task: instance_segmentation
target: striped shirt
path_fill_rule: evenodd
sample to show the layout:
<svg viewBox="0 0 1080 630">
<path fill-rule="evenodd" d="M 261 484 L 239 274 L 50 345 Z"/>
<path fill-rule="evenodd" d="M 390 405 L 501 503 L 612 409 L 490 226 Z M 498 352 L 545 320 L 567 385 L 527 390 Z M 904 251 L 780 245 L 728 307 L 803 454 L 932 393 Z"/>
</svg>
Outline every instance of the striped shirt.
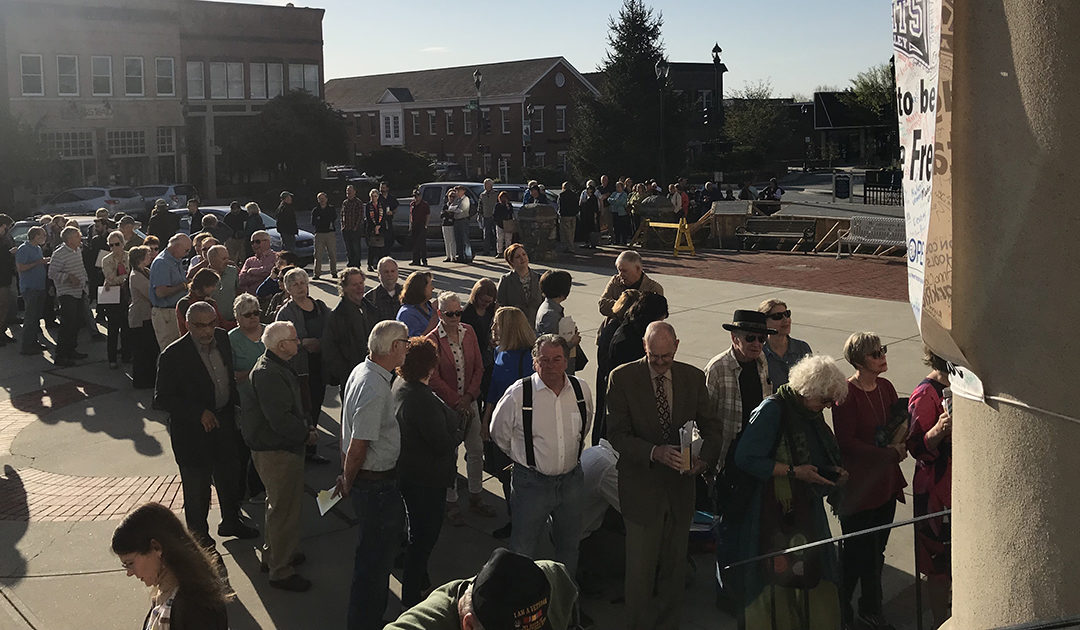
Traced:
<svg viewBox="0 0 1080 630">
<path fill-rule="evenodd" d="M 721 451 L 719 460 L 722 466 L 726 459 L 728 448 L 741 431 L 743 418 L 742 399 L 739 383 L 739 377 L 742 369 L 732 347 L 710 360 L 705 369 L 707 391 L 711 402 L 721 421 Z M 764 399 L 774 392 L 769 378 L 768 364 L 763 352 L 756 361 Z"/>
<path fill-rule="evenodd" d="M 79 298 L 85 294 L 87 283 L 87 275 L 83 260 L 79 249 L 72 249 L 66 244 L 61 244 L 52 254 L 49 265 L 49 277 L 55 284 L 57 296 L 67 296 Z"/>
</svg>

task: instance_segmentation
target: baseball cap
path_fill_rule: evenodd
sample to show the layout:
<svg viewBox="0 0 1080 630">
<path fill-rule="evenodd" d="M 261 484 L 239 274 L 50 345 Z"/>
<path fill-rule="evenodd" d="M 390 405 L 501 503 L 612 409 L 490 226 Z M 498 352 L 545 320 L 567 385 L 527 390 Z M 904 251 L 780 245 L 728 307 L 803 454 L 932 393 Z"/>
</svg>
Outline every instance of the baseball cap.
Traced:
<svg viewBox="0 0 1080 630">
<path fill-rule="evenodd" d="M 496 549 L 477 575 L 472 586 L 472 600 L 474 614 L 486 630 L 550 630 L 552 626 L 548 618 L 551 587 L 544 572 L 529 558 L 502 548 Z"/>
</svg>

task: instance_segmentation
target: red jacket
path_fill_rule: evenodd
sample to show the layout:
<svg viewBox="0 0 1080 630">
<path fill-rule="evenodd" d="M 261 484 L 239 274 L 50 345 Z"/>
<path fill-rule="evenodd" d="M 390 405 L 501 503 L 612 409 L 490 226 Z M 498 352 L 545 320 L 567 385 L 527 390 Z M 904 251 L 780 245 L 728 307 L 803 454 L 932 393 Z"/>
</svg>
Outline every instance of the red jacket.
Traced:
<svg viewBox="0 0 1080 630">
<path fill-rule="evenodd" d="M 443 324 L 441 323 L 425 337 L 437 342 L 439 349 L 438 367 L 430 382 L 431 389 L 451 408 L 456 408 L 460 400 L 457 388 L 457 373 L 453 354 L 448 338 L 439 334 Z M 461 343 L 464 354 L 464 392 L 472 396 L 474 400 L 480 398 L 483 373 L 483 361 L 476 335 L 472 328 L 466 324 L 462 324 Z"/>
<path fill-rule="evenodd" d="M 877 446 L 875 442 L 875 429 L 887 422 L 890 407 L 898 400 L 894 387 L 888 380 L 878 377 L 875 392 L 865 392 L 852 383 L 848 383 L 849 394 L 843 404 L 835 407 L 832 414 L 835 434 L 841 453 L 844 467 L 850 475 L 840 513 L 846 515 L 879 507 L 891 500 L 904 501 L 903 488 L 907 485 L 899 465 L 900 457 L 893 448 Z"/>
</svg>

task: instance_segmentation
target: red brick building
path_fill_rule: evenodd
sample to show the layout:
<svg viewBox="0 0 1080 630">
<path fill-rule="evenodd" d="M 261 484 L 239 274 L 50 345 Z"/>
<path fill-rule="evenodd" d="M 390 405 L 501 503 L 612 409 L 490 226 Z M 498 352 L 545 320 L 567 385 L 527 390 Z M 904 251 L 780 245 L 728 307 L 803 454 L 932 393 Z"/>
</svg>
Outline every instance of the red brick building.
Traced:
<svg viewBox="0 0 1080 630">
<path fill-rule="evenodd" d="M 564 57 L 556 57 L 337 79 L 325 83 L 325 101 L 348 115 L 351 153 L 360 156 L 385 147 L 398 147 L 462 166 L 470 178 L 496 177 L 506 182 L 521 178 L 523 166 L 569 170 L 570 126 L 577 95 L 583 91 L 597 91 Z M 474 81 L 478 71 L 480 80 L 479 91 Z"/>
</svg>

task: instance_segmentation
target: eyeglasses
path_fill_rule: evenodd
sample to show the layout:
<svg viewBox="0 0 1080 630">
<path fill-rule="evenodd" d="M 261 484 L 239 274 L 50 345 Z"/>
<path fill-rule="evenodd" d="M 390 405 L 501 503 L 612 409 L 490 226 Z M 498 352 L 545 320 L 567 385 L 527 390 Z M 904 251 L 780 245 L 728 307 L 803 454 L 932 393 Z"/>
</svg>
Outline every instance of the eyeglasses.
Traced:
<svg viewBox="0 0 1080 630">
<path fill-rule="evenodd" d="M 263 243 L 268 242 L 268 239 L 254 239 L 253 238 L 252 243 Z"/>
<path fill-rule="evenodd" d="M 457 311 L 443 311 L 442 314 L 448 317 L 461 317 L 463 314 L 463 310 L 459 310 Z"/>
<path fill-rule="evenodd" d="M 261 313 L 258 311 L 249 311 L 251 312 L 242 313 L 238 313 L 239 316 L 244 317 L 248 317 L 257 316 Z"/>
<path fill-rule="evenodd" d="M 767 342 L 767 335 L 763 334 L 758 335 L 746 335 L 744 338 L 747 343 L 752 343 L 759 342 L 763 344 Z"/>
<path fill-rule="evenodd" d="M 871 358 L 879 359 L 883 357 L 887 354 L 888 349 L 888 345 L 884 345 L 879 348 L 881 349 L 868 353 L 868 356 L 873 357 Z"/>
<path fill-rule="evenodd" d="M 790 320 L 791 314 L 791 310 L 785 310 L 785 311 L 769 314 L 768 318 L 775 321 L 779 321 L 786 318 Z"/>
</svg>

